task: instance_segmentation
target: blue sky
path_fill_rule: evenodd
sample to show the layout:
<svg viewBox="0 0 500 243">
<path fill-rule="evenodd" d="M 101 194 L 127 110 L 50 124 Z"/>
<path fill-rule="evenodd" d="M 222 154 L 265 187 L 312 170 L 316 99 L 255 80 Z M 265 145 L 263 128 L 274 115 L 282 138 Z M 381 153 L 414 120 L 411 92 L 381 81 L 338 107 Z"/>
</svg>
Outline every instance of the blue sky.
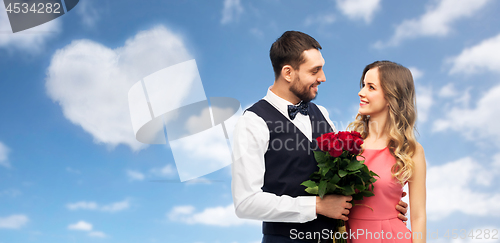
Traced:
<svg viewBox="0 0 500 243">
<path fill-rule="evenodd" d="M 419 142 L 423 145 L 428 163 L 427 184 L 428 234 L 438 232 L 439 238 L 428 242 L 495 242 L 491 240 L 453 240 L 444 237 L 447 230 L 462 229 L 486 237 L 485 230 L 500 230 L 500 189 L 494 184 L 500 176 L 500 89 L 500 2 L 492 0 L 446 0 L 400 1 L 393 0 L 265 1 L 230 0 L 210 1 L 112 1 L 82 0 L 73 10 L 57 19 L 36 28 L 12 34 L 5 11 L 0 11 L 0 243 L 43 242 L 188 242 L 253 243 L 261 240 L 260 222 L 237 219 L 232 208 L 230 167 L 226 167 L 193 181 L 180 182 L 170 146 L 141 144 L 135 140 L 128 111 L 127 92 L 135 82 L 155 71 L 191 59 L 196 59 L 206 97 L 233 97 L 245 108 L 264 96 L 274 77 L 268 55 L 270 44 L 286 30 L 300 30 L 316 38 L 322 45 L 327 81 L 320 86 L 319 95 L 315 102 L 324 106 L 339 129 L 343 129 L 355 117 L 358 101 L 359 79 L 364 66 L 376 60 L 392 60 L 412 69 L 417 89 Z"/>
</svg>

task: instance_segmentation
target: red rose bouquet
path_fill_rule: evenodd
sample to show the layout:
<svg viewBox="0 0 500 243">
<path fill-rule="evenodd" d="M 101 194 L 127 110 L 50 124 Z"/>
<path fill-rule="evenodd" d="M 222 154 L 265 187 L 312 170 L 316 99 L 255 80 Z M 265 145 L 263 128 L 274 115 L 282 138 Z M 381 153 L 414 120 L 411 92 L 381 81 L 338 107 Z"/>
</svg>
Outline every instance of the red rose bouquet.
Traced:
<svg viewBox="0 0 500 243">
<path fill-rule="evenodd" d="M 342 131 L 337 133 L 327 133 L 322 135 L 316 139 L 319 147 L 322 151 L 314 151 L 315 160 L 317 161 L 319 170 L 313 173 L 308 180 L 300 184 L 306 187 L 305 191 L 311 194 L 318 195 L 322 198 L 327 194 L 350 195 L 354 199 L 350 202 L 354 205 L 354 200 L 361 200 L 365 197 L 373 196 L 373 183 L 377 180 L 373 177 L 378 175 L 372 171 L 364 164 L 364 160 L 358 160 L 363 142 L 360 133 L 353 131 L 350 132 Z M 339 228 L 335 234 L 336 238 L 341 238 L 335 242 L 345 242 L 345 238 L 336 236 L 342 236 L 345 231 L 345 222 L 342 220 L 338 220 L 337 224 Z"/>
</svg>

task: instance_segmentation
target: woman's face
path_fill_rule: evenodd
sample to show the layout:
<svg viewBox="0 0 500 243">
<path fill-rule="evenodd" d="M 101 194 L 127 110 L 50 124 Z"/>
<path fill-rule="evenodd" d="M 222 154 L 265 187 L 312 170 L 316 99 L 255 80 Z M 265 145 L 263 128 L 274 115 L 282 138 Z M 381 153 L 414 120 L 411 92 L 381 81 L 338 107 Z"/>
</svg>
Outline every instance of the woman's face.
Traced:
<svg viewBox="0 0 500 243">
<path fill-rule="evenodd" d="M 372 118 L 381 114 L 385 115 L 388 114 L 389 108 L 388 102 L 386 101 L 385 96 L 380 83 L 378 68 L 377 67 L 371 69 L 366 72 L 365 77 L 363 83 L 363 87 L 358 94 L 360 98 L 359 113 L 362 115 L 370 115 Z"/>
</svg>

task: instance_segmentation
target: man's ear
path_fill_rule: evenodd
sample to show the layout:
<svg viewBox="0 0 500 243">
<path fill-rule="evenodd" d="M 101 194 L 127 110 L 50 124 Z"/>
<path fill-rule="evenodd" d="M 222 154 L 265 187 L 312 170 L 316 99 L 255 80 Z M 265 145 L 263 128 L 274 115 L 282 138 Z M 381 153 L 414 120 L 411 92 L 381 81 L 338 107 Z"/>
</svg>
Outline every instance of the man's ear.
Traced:
<svg viewBox="0 0 500 243">
<path fill-rule="evenodd" d="M 288 82 L 292 82 L 293 78 L 292 77 L 294 74 L 294 70 L 292 66 L 290 65 L 284 65 L 282 68 L 281 72 L 281 76 Z"/>
</svg>

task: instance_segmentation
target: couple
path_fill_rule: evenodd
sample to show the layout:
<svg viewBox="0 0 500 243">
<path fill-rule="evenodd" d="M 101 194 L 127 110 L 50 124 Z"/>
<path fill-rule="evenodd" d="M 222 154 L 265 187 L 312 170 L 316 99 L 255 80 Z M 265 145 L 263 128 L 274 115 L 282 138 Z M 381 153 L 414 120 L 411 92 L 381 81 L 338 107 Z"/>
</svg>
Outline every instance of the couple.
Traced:
<svg viewBox="0 0 500 243">
<path fill-rule="evenodd" d="M 301 185 L 318 168 L 312 150 L 317 149 L 316 138 L 335 129 L 326 109 L 311 102 L 317 95 L 319 83 L 327 81 L 323 71 L 324 60 L 320 52 L 321 47 L 317 41 L 309 35 L 296 31 L 287 31 L 273 43 L 269 52 L 276 79 L 264 98 L 248 108 L 238 122 L 234 134 L 234 151 L 235 160 L 232 166 L 232 190 L 236 213 L 240 218 L 263 220 L 263 243 L 306 242 L 332 242 L 336 219 L 345 219 L 350 242 L 413 242 L 425 242 L 426 236 L 425 191 L 425 161 L 423 147 L 415 140 L 414 131 L 416 116 L 414 84 L 410 71 L 402 66 L 388 61 L 374 62 L 364 69 L 361 80 L 359 115 L 349 126 L 350 130 L 359 131 L 364 139 L 363 154 L 367 167 L 380 176 L 375 184 L 374 195 L 356 203 L 370 206 L 373 210 L 363 206 L 351 206 L 352 196 L 328 195 L 322 199 L 306 193 Z M 409 186 L 413 234 L 405 227 L 407 204 L 399 200 L 403 195 L 403 185 L 408 182 Z"/>
</svg>

